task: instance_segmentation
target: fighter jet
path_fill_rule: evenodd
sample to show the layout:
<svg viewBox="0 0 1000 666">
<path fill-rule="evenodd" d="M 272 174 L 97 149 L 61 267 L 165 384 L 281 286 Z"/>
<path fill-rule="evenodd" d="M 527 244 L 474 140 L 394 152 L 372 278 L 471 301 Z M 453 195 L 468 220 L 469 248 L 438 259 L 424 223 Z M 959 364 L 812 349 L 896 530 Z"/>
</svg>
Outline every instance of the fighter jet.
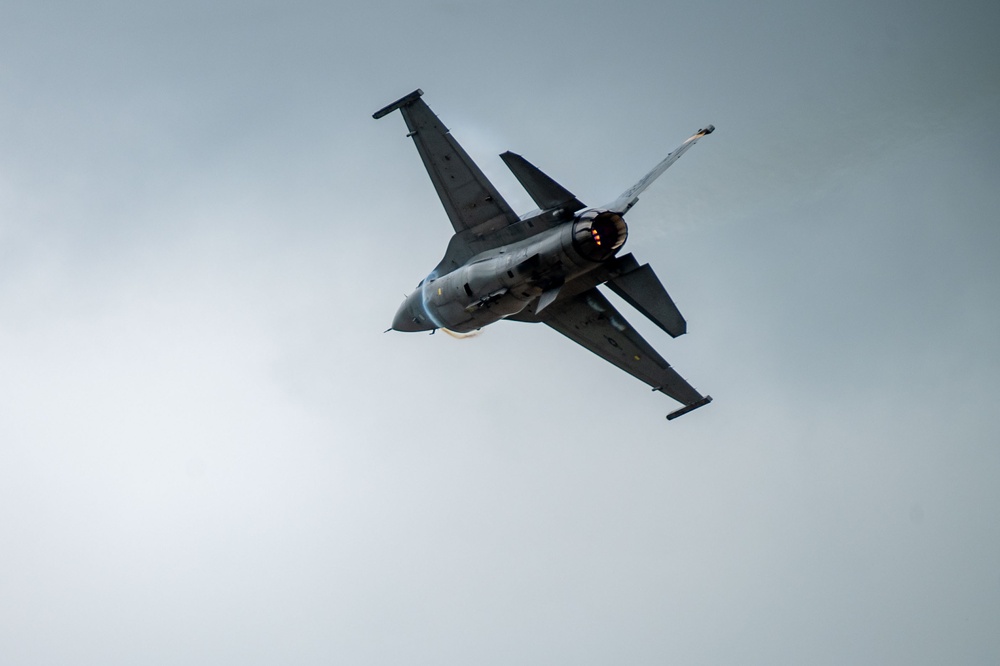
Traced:
<svg viewBox="0 0 1000 666">
<path fill-rule="evenodd" d="M 589 207 L 521 156 L 507 151 L 500 156 L 539 208 L 519 217 L 426 104 L 419 89 L 373 113 L 374 120 L 399 110 L 455 231 L 441 261 L 399 307 L 390 330 L 407 332 L 445 330 L 466 334 L 503 319 L 545 324 L 684 406 L 666 416 L 671 420 L 709 403 L 713 398 L 699 393 L 652 348 L 597 288 L 602 283 L 673 338 L 686 333 L 686 322 L 649 264 L 640 265 L 631 254 L 619 255 L 629 233 L 623 216 L 632 208 L 644 190 L 702 137 L 714 132 L 711 124 L 695 133 L 618 198 L 605 206 Z"/>
</svg>

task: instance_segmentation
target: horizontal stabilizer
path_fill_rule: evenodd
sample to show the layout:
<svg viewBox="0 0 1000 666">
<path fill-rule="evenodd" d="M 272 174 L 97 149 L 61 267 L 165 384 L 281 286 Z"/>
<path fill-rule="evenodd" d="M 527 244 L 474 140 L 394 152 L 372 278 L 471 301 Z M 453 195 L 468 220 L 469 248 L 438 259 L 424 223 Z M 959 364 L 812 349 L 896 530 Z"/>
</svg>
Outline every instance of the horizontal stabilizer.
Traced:
<svg viewBox="0 0 1000 666">
<path fill-rule="evenodd" d="M 544 211 L 560 207 L 564 208 L 569 212 L 575 212 L 585 206 L 570 192 L 521 156 L 509 151 L 499 155 L 525 189 L 539 208 Z"/>
<path fill-rule="evenodd" d="M 648 263 L 636 269 L 613 278 L 605 284 L 615 293 L 650 320 L 674 338 L 686 333 L 686 321 Z"/>
</svg>

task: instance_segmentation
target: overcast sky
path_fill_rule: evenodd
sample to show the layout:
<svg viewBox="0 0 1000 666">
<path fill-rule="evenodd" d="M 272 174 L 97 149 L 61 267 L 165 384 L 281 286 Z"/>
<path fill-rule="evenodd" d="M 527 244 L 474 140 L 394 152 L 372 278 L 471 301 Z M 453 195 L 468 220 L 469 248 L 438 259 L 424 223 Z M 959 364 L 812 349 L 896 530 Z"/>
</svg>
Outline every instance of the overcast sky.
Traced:
<svg viewBox="0 0 1000 666">
<path fill-rule="evenodd" d="M 854 1 L 834 2 L 369 2 L 354 8 L 331 2 L 0 2 L 0 664 L 983 664 L 1000 662 L 1000 130 L 1000 5 L 994 2 Z M 470 339 L 383 332 L 402 298 L 441 258 L 452 230 L 398 114 L 374 122 L 372 112 L 416 88 L 519 213 L 534 207 L 496 154 L 520 152 L 591 206 L 610 201 L 700 126 L 718 127 L 649 189 L 629 216 L 629 251 L 653 265 L 689 322 L 689 334 L 674 341 L 627 308 L 624 314 L 713 405 L 667 423 L 676 404 L 545 327 L 502 321 Z"/>
</svg>

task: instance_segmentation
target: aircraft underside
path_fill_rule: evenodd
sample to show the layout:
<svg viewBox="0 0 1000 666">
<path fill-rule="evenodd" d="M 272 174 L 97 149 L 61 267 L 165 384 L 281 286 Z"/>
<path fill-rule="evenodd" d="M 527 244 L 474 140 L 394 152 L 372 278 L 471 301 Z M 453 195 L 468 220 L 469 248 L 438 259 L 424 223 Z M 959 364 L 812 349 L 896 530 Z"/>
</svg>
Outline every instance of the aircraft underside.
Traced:
<svg viewBox="0 0 1000 666">
<path fill-rule="evenodd" d="M 501 156 L 538 206 L 539 212 L 520 219 L 421 98 L 419 89 L 373 114 L 376 119 L 399 109 L 455 231 L 444 258 L 399 307 L 391 329 L 404 332 L 431 331 L 441 328 L 461 333 L 470 332 L 505 318 L 526 322 L 543 323 L 683 405 L 666 418 L 675 418 L 712 401 L 693 388 L 651 347 L 600 292 L 598 286 L 605 285 L 674 338 L 686 332 L 686 322 L 648 263 L 640 266 L 631 254 L 619 256 L 629 232 L 623 217 L 647 187 L 701 137 L 715 130 L 711 125 L 693 135 L 618 199 L 607 205 L 588 209 L 571 193 L 519 155 L 507 152 Z"/>
</svg>

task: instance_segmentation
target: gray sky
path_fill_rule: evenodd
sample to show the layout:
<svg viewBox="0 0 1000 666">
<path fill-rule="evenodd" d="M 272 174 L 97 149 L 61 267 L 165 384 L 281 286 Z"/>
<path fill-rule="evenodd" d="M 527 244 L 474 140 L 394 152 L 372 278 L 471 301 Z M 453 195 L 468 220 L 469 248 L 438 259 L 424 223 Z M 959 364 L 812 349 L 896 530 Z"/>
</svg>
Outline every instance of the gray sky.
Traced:
<svg viewBox="0 0 1000 666">
<path fill-rule="evenodd" d="M 0 17 L 0 662 L 6 664 L 552 664 L 997 663 L 1000 659 L 1000 432 L 996 418 L 1000 364 L 1000 54 L 997 3 L 728 1 L 580 3 L 376 2 L 355 9 L 320 2 L 154 2 L 3 3 Z M 533 207 L 496 155 L 518 151 L 591 205 L 612 199 L 705 122 L 718 127 L 650 189 L 630 215 L 629 252 L 653 264 L 689 321 L 689 333 L 675 342 L 631 312 L 630 319 L 713 404 L 668 425 L 672 402 L 543 327 L 501 322 L 472 339 L 383 333 L 403 295 L 440 260 L 451 229 L 398 114 L 375 123 L 370 113 L 416 87 L 519 212 Z"/>
</svg>

